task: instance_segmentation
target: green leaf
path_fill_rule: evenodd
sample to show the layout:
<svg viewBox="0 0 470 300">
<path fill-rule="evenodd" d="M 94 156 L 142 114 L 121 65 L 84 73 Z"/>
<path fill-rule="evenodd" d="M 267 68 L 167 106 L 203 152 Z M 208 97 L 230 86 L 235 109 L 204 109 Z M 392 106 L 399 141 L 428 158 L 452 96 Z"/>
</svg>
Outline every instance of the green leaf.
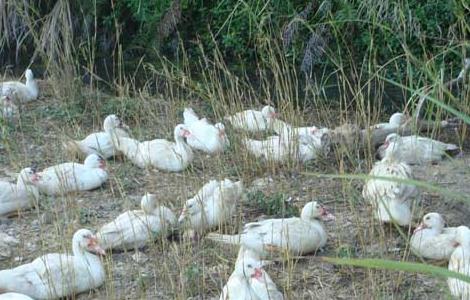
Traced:
<svg viewBox="0 0 470 300">
<path fill-rule="evenodd" d="M 411 273 L 419 273 L 426 274 L 430 275 L 434 277 L 444 278 L 454 278 L 470 283 L 470 276 L 448 270 L 448 269 L 435 266 L 418 263 L 404 262 L 388 260 L 378 259 L 351 259 L 337 258 L 325 257 L 321 260 L 334 264 L 339 265 L 343 265 L 359 267 L 371 269 L 379 269 L 397 271 L 403 271 Z"/>
</svg>

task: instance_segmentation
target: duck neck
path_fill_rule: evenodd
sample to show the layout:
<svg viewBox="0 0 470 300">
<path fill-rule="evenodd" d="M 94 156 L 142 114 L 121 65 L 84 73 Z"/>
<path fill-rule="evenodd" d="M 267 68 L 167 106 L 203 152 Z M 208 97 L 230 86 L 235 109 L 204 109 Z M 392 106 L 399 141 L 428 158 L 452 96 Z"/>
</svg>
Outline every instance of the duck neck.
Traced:
<svg viewBox="0 0 470 300">
<path fill-rule="evenodd" d="M 38 96 L 38 86 L 36 81 L 33 77 L 32 79 L 27 78 L 26 82 L 26 86 L 31 97 L 33 98 L 37 98 Z"/>
<path fill-rule="evenodd" d="M 183 156 L 184 155 L 191 153 L 191 149 L 190 148 L 185 141 L 184 138 L 178 135 L 175 135 L 176 151 L 178 153 Z"/>
</svg>

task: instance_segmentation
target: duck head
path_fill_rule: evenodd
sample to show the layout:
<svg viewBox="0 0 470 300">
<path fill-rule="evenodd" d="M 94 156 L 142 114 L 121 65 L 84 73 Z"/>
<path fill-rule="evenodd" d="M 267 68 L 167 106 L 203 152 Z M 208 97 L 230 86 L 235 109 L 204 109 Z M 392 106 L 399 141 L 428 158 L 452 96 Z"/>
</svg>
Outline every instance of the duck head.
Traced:
<svg viewBox="0 0 470 300">
<path fill-rule="evenodd" d="M 277 114 L 274 108 L 274 107 L 267 105 L 262 108 L 261 112 L 264 117 L 268 119 L 273 118 L 274 120 L 277 116 Z"/>
<path fill-rule="evenodd" d="M 445 222 L 441 215 L 437 213 L 433 212 L 427 214 L 423 217 L 422 222 L 415 228 L 414 233 L 418 232 L 425 229 L 434 229 L 439 231 L 440 232 L 444 228 L 445 224 Z"/>
<path fill-rule="evenodd" d="M 191 132 L 188 130 L 186 126 L 182 124 L 178 124 L 175 128 L 174 132 L 175 138 L 176 139 L 181 138 L 179 137 L 186 138 L 190 136 L 191 136 Z"/>
<path fill-rule="evenodd" d="M 320 219 L 324 221 L 328 221 L 333 220 L 335 219 L 334 215 L 329 212 L 326 208 L 317 202 L 316 201 L 312 201 L 308 203 L 307 203 L 302 210 L 301 214 L 301 218 L 305 220 Z"/>
<path fill-rule="evenodd" d="M 93 253 L 101 255 L 105 255 L 105 251 L 99 244 L 97 238 L 90 230 L 86 229 L 79 229 L 74 235 L 72 240 L 74 251 L 80 251 L 81 254 L 84 251 Z"/>
</svg>

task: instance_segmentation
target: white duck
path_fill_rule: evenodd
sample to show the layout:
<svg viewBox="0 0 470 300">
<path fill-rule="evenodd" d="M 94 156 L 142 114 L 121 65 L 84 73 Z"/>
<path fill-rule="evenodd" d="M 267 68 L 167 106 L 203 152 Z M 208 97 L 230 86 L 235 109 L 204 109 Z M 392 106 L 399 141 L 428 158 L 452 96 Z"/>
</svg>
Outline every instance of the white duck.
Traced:
<svg viewBox="0 0 470 300">
<path fill-rule="evenodd" d="M 130 137 L 127 131 L 129 128 L 119 117 L 113 114 L 106 117 L 103 124 L 104 131 L 90 134 L 84 139 L 79 141 L 71 140 L 64 143 L 64 147 L 67 151 L 83 153 L 84 155 L 97 154 L 106 159 L 117 155 L 118 151 L 116 150 L 115 143 L 117 137 Z"/>
<path fill-rule="evenodd" d="M 25 168 L 20 173 L 17 179 L 17 183 L 16 184 L 0 181 L 0 216 L 14 213 L 22 209 L 29 208 L 39 200 L 39 193 L 37 187 L 34 185 L 38 178 L 34 168 Z"/>
<path fill-rule="evenodd" d="M 273 107 L 268 105 L 263 107 L 262 111 L 251 110 L 247 110 L 237 113 L 234 115 L 225 117 L 225 120 L 229 121 L 234 128 L 240 129 L 251 132 L 255 132 L 264 131 L 270 129 L 272 125 L 272 120 L 276 118 L 276 113 Z"/>
<path fill-rule="evenodd" d="M 148 193 L 141 198 L 141 210 L 136 210 L 124 212 L 111 222 L 106 224 L 99 229 L 97 233 L 98 240 L 103 249 L 118 249 L 122 250 L 131 249 L 137 249 L 143 247 L 150 242 L 155 240 L 156 236 L 165 236 L 170 230 L 172 226 L 176 224 L 176 218 L 173 212 L 165 206 L 159 206 L 156 195 Z"/>
<path fill-rule="evenodd" d="M 363 198 L 371 203 L 375 210 L 375 217 L 382 222 L 390 222 L 394 221 L 401 226 L 405 226 L 410 224 L 412 218 L 410 206 L 410 200 L 418 195 L 418 190 L 415 185 L 410 185 L 405 183 L 391 180 L 370 178 L 366 181 L 362 191 Z M 413 179 L 412 170 L 409 165 L 403 162 L 397 162 L 394 153 L 388 153 L 386 157 L 380 161 L 376 162 L 369 174 L 374 177 L 386 177 L 395 178 L 399 180 Z"/>
<path fill-rule="evenodd" d="M 294 127 L 286 122 L 283 121 L 279 119 L 273 119 L 271 123 L 272 123 L 272 128 L 275 133 L 279 135 L 283 135 L 290 136 L 302 134 L 305 135 L 314 135 L 315 133 L 318 129 L 319 128 L 315 126 L 301 127 Z"/>
<path fill-rule="evenodd" d="M 16 252 L 14 249 L 19 243 L 19 241 L 15 238 L 4 233 L 0 231 L 0 260 L 3 260 L 11 257 Z"/>
<path fill-rule="evenodd" d="M 35 79 L 31 70 L 27 69 L 25 73 L 26 80 L 26 84 L 16 81 L 0 82 L 0 96 L 4 96 L 15 95 L 16 99 L 20 102 L 27 102 L 32 101 L 37 99 L 39 92 L 37 83 Z"/>
<path fill-rule="evenodd" d="M 104 255 L 104 251 L 99 245 L 95 236 L 88 229 L 80 229 L 73 235 L 72 245 L 73 255 L 55 253 L 42 256 L 34 260 L 30 263 L 10 269 L 0 271 L 0 291 L 13 292 L 21 293 L 37 299 L 49 299 L 60 298 L 77 294 L 101 286 L 105 280 L 105 272 L 100 258 L 91 252 Z"/>
<path fill-rule="evenodd" d="M 283 294 L 278 290 L 276 285 L 268 274 L 263 268 L 263 263 L 257 254 L 250 250 L 242 248 L 237 259 L 234 270 L 223 289 L 219 300 L 265 300 L 265 299 L 280 300 L 284 299 Z"/>
<path fill-rule="evenodd" d="M 327 235 L 319 219 L 328 220 L 334 219 L 334 216 L 330 213 L 322 206 L 315 201 L 306 204 L 302 210 L 300 218 L 298 217 L 275 219 L 269 219 L 257 222 L 249 223 L 245 225 L 242 232 L 238 235 L 227 235 L 212 233 L 208 234 L 207 238 L 216 241 L 229 244 L 241 245 L 256 252 L 263 257 L 267 257 L 270 253 L 279 251 L 282 252 L 287 251 L 294 255 L 299 255 L 316 251 L 324 246 L 327 240 Z"/>
<path fill-rule="evenodd" d="M 446 152 L 451 151 L 455 151 L 459 149 L 457 145 L 445 143 L 425 137 L 415 136 L 417 135 L 402 137 L 395 133 L 392 133 L 387 136 L 383 145 L 379 147 L 378 152 L 380 158 L 384 157 L 389 153 L 394 152 L 397 160 L 405 162 L 409 164 L 420 164 L 436 162 L 441 160 L 446 156 Z"/>
<path fill-rule="evenodd" d="M 449 263 L 448 270 L 460 273 L 470 277 L 470 229 L 465 226 L 459 226 L 456 231 L 456 240 L 459 245 L 452 254 L 450 258 Z M 462 300 L 470 300 L 470 283 L 466 282 L 453 278 L 448 278 L 448 285 L 452 295 Z"/>
<path fill-rule="evenodd" d="M 193 161 L 193 152 L 190 147 L 185 141 L 184 138 L 190 136 L 191 134 L 183 124 L 180 124 L 175 127 L 174 134 L 175 143 L 162 139 L 156 139 L 156 140 L 140 142 L 131 138 L 119 137 L 117 139 L 117 149 L 123 153 L 131 162 L 141 168 L 144 168 L 152 166 L 165 171 L 176 172 L 184 170 Z"/>
<path fill-rule="evenodd" d="M 49 195 L 56 195 L 71 192 L 91 190 L 99 187 L 105 183 L 108 179 L 108 174 L 106 170 L 106 163 L 103 158 L 95 154 L 91 154 L 85 159 L 84 164 L 69 162 L 49 167 L 36 174 L 37 178 L 33 182 L 40 192 Z"/>
<path fill-rule="evenodd" d="M 381 123 L 371 126 L 371 129 L 381 129 L 392 130 L 397 129 L 406 122 L 406 118 L 405 114 L 398 112 L 397 112 L 391 115 L 388 123 Z"/>
<path fill-rule="evenodd" d="M 415 229 L 410 241 L 411 249 L 416 255 L 426 258 L 439 260 L 444 259 L 448 260 L 455 249 L 457 245 L 456 238 L 456 228 L 445 228 L 445 222 L 441 215 L 437 213 L 428 213 L 423 218 L 419 226 Z"/>
<path fill-rule="evenodd" d="M 327 139 L 318 138 L 311 135 L 300 134 L 295 136 L 271 136 L 264 140 L 260 141 L 247 138 L 242 139 L 242 143 L 249 152 L 257 158 L 263 158 L 269 161 L 280 162 L 284 162 L 289 160 L 304 162 L 317 158 L 320 152 L 326 153 L 329 148 L 329 143 L 327 143 Z"/>
<path fill-rule="evenodd" d="M 12 292 L 8 293 L 0 294 L 0 300 L 34 300 L 34 299 L 26 295 L 18 293 L 13 293 Z"/>
<path fill-rule="evenodd" d="M 185 225 L 196 233 L 201 233 L 208 229 L 227 223 L 234 214 L 236 209 L 236 205 L 242 196 L 244 189 L 242 181 L 234 182 L 228 179 L 222 181 L 211 180 L 202 187 L 194 197 L 186 201 L 179 219 L 179 223 Z"/>
<path fill-rule="evenodd" d="M 15 119 L 19 118 L 19 110 L 17 106 L 13 103 L 13 100 L 11 96 L 1 96 L 0 101 L 0 106 L 2 109 L 2 118 L 11 122 Z"/>
<path fill-rule="evenodd" d="M 225 127 L 221 122 L 214 125 L 210 124 L 206 119 L 200 119 L 191 108 L 186 108 L 183 114 L 184 118 L 184 124 L 191 134 L 187 138 L 187 143 L 193 148 L 211 154 L 220 153 L 224 151 L 227 146 L 229 146 L 229 140 L 225 133 Z"/>
</svg>

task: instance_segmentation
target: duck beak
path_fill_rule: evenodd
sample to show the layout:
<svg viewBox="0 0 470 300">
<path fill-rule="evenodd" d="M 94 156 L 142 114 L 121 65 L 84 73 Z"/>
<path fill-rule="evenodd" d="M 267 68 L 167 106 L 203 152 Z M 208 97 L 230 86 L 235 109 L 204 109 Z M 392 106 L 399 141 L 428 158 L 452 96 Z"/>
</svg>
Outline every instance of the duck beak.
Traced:
<svg viewBox="0 0 470 300">
<path fill-rule="evenodd" d="M 186 219 L 187 209 L 183 208 L 183 209 L 180 216 L 178 220 L 178 222 L 180 225 L 184 223 L 185 219 Z"/>
<path fill-rule="evenodd" d="M 422 223 L 421 223 L 415 228 L 416 229 L 412 232 L 415 233 L 421 230 L 428 228 L 428 226 L 426 224 Z"/>
<path fill-rule="evenodd" d="M 31 181 L 34 183 L 37 183 L 41 178 L 41 177 L 38 173 L 34 173 L 31 177 Z"/>
<path fill-rule="evenodd" d="M 189 130 L 185 130 L 184 128 L 182 136 L 186 138 L 190 136 L 191 136 L 191 132 Z"/>
<path fill-rule="evenodd" d="M 87 246 L 88 250 L 97 254 L 104 256 L 106 253 L 104 249 L 98 244 L 98 241 L 96 237 L 90 237 L 88 240 L 88 244 Z"/>
<path fill-rule="evenodd" d="M 314 135 L 318 130 L 318 128 L 314 127 L 313 126 L 310 130 L 310 134 Z"/>
<path fill-rule="evenodd" d="M 273 118 L 277 118 L 278 117 L 278 113 L 274 112 L 270 114 L 270 117 Z"/>
<path fill-rule="evenodd" d="M 385 149 L 390 145 L 390 142 L 389 141 L 385 141 L 382 146 L 384 150 Z"/>
<path fill-rule="evenodd" d="M 263 276 L 262 269 L 260 268 L 255 268 L 254 271 L 255 269 L 255 273 L 250 276 L 255 279 L 261 280 Z"/>
<path fill-rule="evenodd" d="M 326 208 L 322 207 L 321 210 L 320 215 L 321 213 L 321 219 L 324 221 L 332 221 L 336 219 L 334 215 L 329 212 Z"/>
</svg>

